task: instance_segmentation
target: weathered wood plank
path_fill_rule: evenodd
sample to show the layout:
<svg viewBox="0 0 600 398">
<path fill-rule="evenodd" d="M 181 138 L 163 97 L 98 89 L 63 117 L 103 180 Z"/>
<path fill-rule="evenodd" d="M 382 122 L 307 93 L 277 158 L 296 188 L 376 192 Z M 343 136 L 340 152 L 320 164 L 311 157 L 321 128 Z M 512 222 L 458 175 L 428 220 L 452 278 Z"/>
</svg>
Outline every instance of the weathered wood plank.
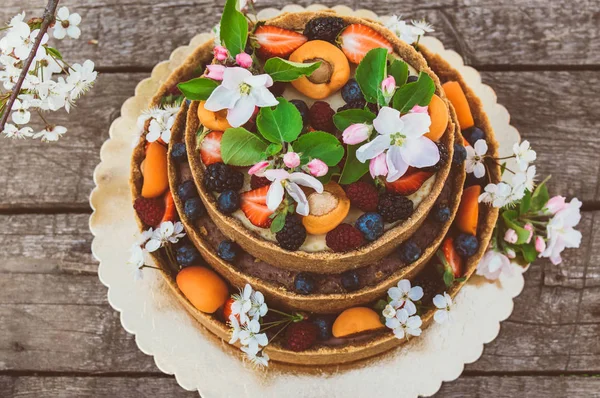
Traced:
<svg viewBox="0 0 600 398">
<path fill-rule="evenodd" d="M 538 0 L 534 1 L 490 0 L 476 2 L 443 0 L 428 2 L 409 0 L 400 4 L 375 0 L 357 1 L 324 0 L 319 3 L 331 6 L 342 3 L 354 8 L 367 8 L 381 15 L 400 14 L 409 19 L 427 18 L 436 28 L 435 36 L 460 53 L 471 65 L 596 65 L 600 63 L 600 4 L 594 1 L 582 0 L 565 2 L 558 0 L 548 1 Z M 157 59 L 163 59 L 176 47 L 187 44 L 193 35 L 208 30 L 218 22 L 224 1 L 220 0 L 171 1 L 147 0 L 142 2 L 113 0 L 96 1 L 92 0 L 62 2 L 83 16 L 83 33 L 80 41 L 64 41 L 60 47 L 73 60 L 94 59 L 100 67 L 121 67 L 125 66 L 152 67 Z M 0 10 L 0 20 L 6 20 L 24 8 L 31 15 L 41 14 L 42 4 L 36 0 L 17 1 L 11 1 Z M 282 2 L 266 0 L 258 3 L 259 8 L 282 7 Z M 313 2 L 308 0 L 298 0 L 293 3 L 307 6 Z M 89 39 L 98 39 L 98 45 L 85 45 Z"/>
</svg>

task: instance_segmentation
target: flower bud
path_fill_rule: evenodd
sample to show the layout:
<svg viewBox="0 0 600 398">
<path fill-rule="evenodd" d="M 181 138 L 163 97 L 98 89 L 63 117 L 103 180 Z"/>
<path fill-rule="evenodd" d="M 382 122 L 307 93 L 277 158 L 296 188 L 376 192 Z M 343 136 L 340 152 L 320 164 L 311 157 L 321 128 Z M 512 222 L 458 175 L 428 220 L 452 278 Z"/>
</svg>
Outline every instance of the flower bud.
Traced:
<svg viewBox="0 0 600 398">
<path fill-rule="evenodd" d="M 533 236 L 534 228 L 532 224 L 528 223 L 524 226 L 525 231 L 526 230 L 529 231 L 529 235 L 527 240 L 526 243 L 530 243 Z"/>
<path fill-rule="evenodd" d="M 299 166 L 300 164 L 300 157 L 297 153 L 293 152 L 289 152 L 284 155 L 283 160 L 284 164 L 289 168 L 295 168 Z"/>
<path fill-rule="evenodd" d="M 213 65 L 207 65 L 207 67 L 208 73 L 205 74 L 207 78 L 209 78 L 218 81 L 222 81 L 223 79 L 223 75 L 225 70 L 225 66 L 216 64 L 211 64 Z"/>
<path fill-rule="evenodd" d="M 307 168 L 309 169 L 310 174 L 311 174 L 316 177 L 320 177 L 326 175 L 328 171 L 328 166 L 322 161 L 318 159 L 313 159 L 307 164 Z"/>
<path fill-rule="evenodd" d="M 236 63 L 240 66 L 247 69 L 251 67 L 253 63 L 252 57 L 249 54 L 245 53 L 239 53 L 236 57 Z"/>
<path fill-rule="evenodd" d="M 538 253 L 542 253 L 546 248 L 546 243 L 544 239 L 540 236 L 537 236 L 535 242 L 535 249 Z"/>
<path fill-rule="evenodd" d="M 506 248 L 505 253 L 506 251 L 506 256 L 510 259 L 514 259 L 516 257 L 516 253 L 513 249 L 509 248 Z"/>
<path fill-rule="evenodd" d="M 220 61 L 225 61 L 228 57 L 228 52 L 226 48 L 222 46 L 215 46 L 213 50 L 214 55 L 217 60 Z"/>
<path fill-rule="evenodd" d="M 508 229 L 505 234 L 504 236 L 504 240 L 509 243 L 514 244 L 517 242 L 518 238 L 518 236 L 515 230 L 513 229 Z"/>
<path fill-rule="evenodd" d="M 411 113 L 428 113 L 428 106 L 422 106 L 416 105 L 408 112 Z"/>
<path fill-rule="evenodd" d="M 369 169 L 371 176 L 374 178 L 378 176 L 386 176 L 388 173 L 388 169 L 386 159 L 386 155 L 387 154 L 383 153 L 370 160 Z"/>
<path fill-rule="evenodd" d="M 381 85 L 382 93 L 387 104 L 390 100 L 394 94 L 395 89 L 396 87 L 396 83 L 394 77 L 390 75 L 382 81 Z"/>
<path fill-rule="evenodd" d="M 368 139 L 372 131 L 372 127 L 366 124 L 362 123 L 353 124 L 346 128 L 342 134 L 343 142 L 346 144 L 352 145 L 360 143 Z"/>
<path fill-rule="evenodd" d="M 262 174 L 267 167 L 271 164 L 267 161 L 261 161 L 263 162 L 259 162 L 254 165 L 248 170 L 248 174 L 251 175 L 255 175 L 262 176 Z"/>
<path fill-rule="evenodd" d="M 566 203 L 566 198 L 562 196 L 554 196 L 549 200 L 545 206 L 549 213 L 554 214 L 555 214 L 559 211 L 569 206 Z"/>
</svg>

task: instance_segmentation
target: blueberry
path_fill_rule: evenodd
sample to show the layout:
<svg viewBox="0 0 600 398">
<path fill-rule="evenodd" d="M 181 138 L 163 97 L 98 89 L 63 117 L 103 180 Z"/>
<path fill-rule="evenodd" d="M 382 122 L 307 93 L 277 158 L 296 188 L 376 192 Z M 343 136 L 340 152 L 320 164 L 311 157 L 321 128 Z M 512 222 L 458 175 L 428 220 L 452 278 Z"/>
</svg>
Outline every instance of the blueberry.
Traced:
<svg viewBox="0 0 600 398">
<path fill-rule="evenodd" d="M 186 267 L 191 265 L 200 261 L 200 254 L 196 248 L 192 245 L 188 244 L 179 247 L 176 251 L 176 259 L 178 263 L 181 267 Z"/>
<path fill-rule="evenodd" d="M 367 241 L 373 241 L 379 238 L 384 232 L 383 218 L 380 214 L 376 213 L 365 213 L 359 217 L 355 224 L 355 226 L 364 236 Z"/>
<path fill-rule="evenodd" d="M 443 223 L 449 220 L 451 215 L 451 211 L 449 207 L 447 205 L 443 204 L 437 204 L 433 209 L 431 214 L 434 221 L 441 223 Z"/>
<path fill-rule="evenodd" d="M 185 202 L 187 200 L 198 196 L 198 191 L 197 193 L 196 187 L 193 181 L 191 180 L 187 180 L 180 184 L 177 190 L 178 192 L 179 199 Z"/>
<path fill-rule="evenodd" d="M 303 295 L 307 295 L 312 293 L 316 287 L 316 283 L 312 275 L 308 273 L 304 272 L 299 272 L 296 276 L 294 280 L 294 285 L 296 292 Z"/>
<path fill-rule="evenodd" d="M 461 144 L 456 143 L 455 145 L 454 143 L 454 149 L 453 158 L 452 160 L 453 164 L 458 165 L 462 164 L 465 161 L 467 153 L 466 152 L 466 148 Z"/>
<path fill-rule="evenodd" d="M 485 139 L 485 134 L 482 130 L 477 127 L 471 127 L 463 132 L 463 135 L 467 140 L 471 146 L 474 146 L 477 141 L 481 139 Z"/>
<path fill-rule="evenodd" d="M 341 92 L 342 97 L 346 103 L 350 103 L 354 101 L 360 100 L 364 100 L 363 95 L 357 82 L 353 79 L 351 79 L 342 87 Z"/>
<path fill-rule="evenodd" d="M 454 240 L 454 247 L 457 253 L 462 257 L 469 257 L 474 255 L 477 251 L 479 247 L 479 243 L 478 238 L 474 236 L 466 233 L 460 233 Z"/>
<path fill-rule="evenodd" d="M 317 339 L 321 341 L 325 341 L 332 338 L 332 327 L 335 320 L 335 316 L 329 315 L 318 315 L 310 319 L 313 324 L 317 326 L 318 330 Z"/>
<path fill-rule="evenodd" d="M 191 221 L 196 221 L 200 217 L 206 214 L 206 210 L 200 198 L 196 196 L 195 198 L 191 198 L 185 201 L 184 206 L 184 212 L 186 217 Z"/>
<path fill-rule="evenodd" d="M 415 242 L 411 241 L 406 241 L 400 248 L 399 255 L 401 260 L 407 264 L 411 264 L 420 258 L 422 253 L 421 249 Z"/>
<path fill-rule="evenodd" d="M 309 108 L 307 104 L 303 101 L 298 99 L 289 100 L 297 109 L 300 112 L 304 125 L 307 125 L 309 122 Z"/>
<path fill-rule="evenodd" d="M 239 254 L 240 249 L 239 245 L 229 240 L 223 240 L 219 245 L 217 251 L 218 256 L 222 259 L 228 262 L 233 262 Z"/>
<path fill-rule="evenodd" d="M 416 81 L 418 80 L 418 76 L 412 75 L 407 77 L 407 83 L 417 82 Z"/>
<path fill-rule="evenodd" d="M 238 192 L 233 190 L 227 190 L 222 193 L 218 198 L 217 207 L 220 212 L 224 214 L 230 214 L 237 210 L 240 206 L 240 196 Z"/>
<path fill-rule="evenodd" d="M 346 291 L 355 291 L 360 288 L 360 284 L 359 277 L 356 271 L 350 270 L 341 274 L 341 283 L 343 287 Z"/>
<path fill-rule="evenodd" d="M 183 163 L 187 161 L 187 156 L 186 145 L 183 143 L 174 143 L 171 152 L 171 156 L 175 161 L 179 163 Z"/>
</svg>

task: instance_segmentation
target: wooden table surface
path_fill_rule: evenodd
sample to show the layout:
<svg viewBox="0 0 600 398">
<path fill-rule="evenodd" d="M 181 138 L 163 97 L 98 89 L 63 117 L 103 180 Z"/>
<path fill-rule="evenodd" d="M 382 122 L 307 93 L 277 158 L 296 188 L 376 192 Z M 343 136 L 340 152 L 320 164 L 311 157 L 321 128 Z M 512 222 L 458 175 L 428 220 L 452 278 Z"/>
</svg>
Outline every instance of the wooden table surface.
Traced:
<svg viewBox="0 0 600 398">
<path fill-rule="evenodd" d="M 83 16 L 82 40 L 60 42 L 60 49 L 69 61 L 94 60 L 100 73 L 96 86 L 69 115 L 53 115 L 55 121 L 69 127 L 69 133 L 57 143 L 1 140 L 0 150 L 0 296 L 0 397 L 194 397 L 179 387 L 173 377 L 159 372 L 152 358 L 139 351 L 132 336 L 121 327 L 118 313 L 107 304 L 106 289 L 97 278 L 97 264 L 90 252 L 92 237 L 88 229 L 89 208 L 88 197 L 93 187 L 92 173 L 99 160 L 99 151 L 124 100 L 133 95 L 137 82 L 148 76 L 153 66 L 200 31 L 207 31 L 218 21 L 223 2 L 214 0 L 76 0 L 60 2 Z M 481 71 L 484 81 L 496 90 L 499 102 L 508 108 L 513 124 L 538 152 L 538 174 L 552 175 L 551 192 L 579 198 L 585 203 L 580 229 L 584 236 L 580 250 L 568 251 L 561 266 L 554 266 L 548 261 L 537 261 L 527 273 L 524 291 L 516 300 L 513 315 L 503 323 L 498 338 L 486 347 L 480 360 L 467 366 L 459 380 L 444 384 L 437 396 L 526 397 L 600 397 L 600 97 L 600 2 L 596 0 L 369 0 L 345 1 L 349 7 L 370 9 L 380 14 L 402 14 L 407 18 L 426 18 L 436 26 L 435 36 L 462 55 L 466 62 Z M 45 0 L 5 0 L 0 10 L 0 22 L 25 9 L 28 16 L 41 15 Z M 281 1 L 260 0 L 258 7 L 281 7 Z M 341 0 L 325 0 L 323 4 L 336 5 Z M 309 5 L 309 0 L 298 0 L 298 4 Z M 99 40 L 96 45 L 86 43 L 91 39 Z"/>
</svg>

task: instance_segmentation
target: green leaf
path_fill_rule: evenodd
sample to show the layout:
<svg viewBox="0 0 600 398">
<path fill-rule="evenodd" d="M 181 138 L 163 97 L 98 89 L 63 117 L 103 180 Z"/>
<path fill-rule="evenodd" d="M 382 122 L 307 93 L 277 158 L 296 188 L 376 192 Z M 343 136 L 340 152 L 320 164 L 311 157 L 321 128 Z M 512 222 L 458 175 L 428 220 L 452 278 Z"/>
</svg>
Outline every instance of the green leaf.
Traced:
<svg viewBox="0 0 600 398">
<path fill-rule="evenodd" d="M 303 124 L 301 114 L 295 106 L 280 96 L 278 99 L 279 103 L 273 110 L 271 107 L 262 107 L 257 118 L 257 126 L 260 133 L 268 140 L 273 143 L 292 142 L 298 137 L 302 130 Z"/>
<path fill-rule="evenodd" d="M 356 151 L 361 145 L 360 143 L 356 145 L 348 145 L 346 151 L 346 161 L 339 180 L 339 184 L 349 184 L 357 181 L 369 171 L 369 162 L 361 163 L 356 157 Z"/>
<path fill-rule="evenodd" d="M 351 109 L 343 111 L 334 114 L 333 119 L 335 125 L 339 130 L 343 132 L 346 128 L 353 124 L 360 123 L 364 123 L 371 124 L 375 118 L 377 116 L 371 112 L 367 110 L 361 109 Z"/>
<path fill-rule="evenodd" d="M 316 158 L 321 160 L 329 166 L 335 166 L 342 158 L 344 154 L 344 149 L 342 145 L 336 137 L 329 133 L 321 131 L 313 131 L 300 136 L 294 144 L 294 151 L 302 154 L 301 158 L 304 162 Z"/>
<path fill-rule="evenodd" d="M 340 174 L 340 170 L 339 166 L 335 165 L 336 166 L 329 167 L 327 174 L 321 177 L 317 177 L 318 180 L 323 184 L 327 184 L 331 180 L 334 175 L 338 175 Z"/>
<path fill-rule="evenodd" d="M 231 55 L 234 59 L 237 54 L 244 52 L 248 36 L 248 22 L 242 13 L 236 9 L 237 0 L 227 0 L 223 12 L 220 23 L 221 28 L 220 33 L 221 40 Z"/>
<path fill-rule="evenodd" d="M 265 151 L 265 158 L 268 158 L 279 153 L 283 148 L 281 144 L 275 143 L 270 143 Z"/>
<path fill-rule="evenodd" d="M 447 288 L 448 287 L 452 287 L 455 281 L 455 278 L 453 273 L 452 270 L 447 268 L 448 269 L 445 269 L 443 276 L 443 280 Z"/>
<path fill-rule="evenodd" d="M 548 190 L 545 181 L 538 185 L 531 196 L 531 210 L 536 212 L 541 211 L 550 199 Z"/>
<path fill-rule="evenodd" d="M 397 87 L 402 87 L 406 83 L 409 73 L 408 65 L 404 62 L 398 59 L 394 59 L 390 64 L 388 74 L 394 77 Z"/>
<path fill-rule="evenodd" d="M 384 48 L 376 48 L 369 51 L 365 56 L 356 69 L 355 78 L 365 98 L 365 100 L 371 103 L 378 103 L 385 106 L 383 96 L 381 90 L 381 82 L 386 78 L 387 60 L 387 54 L 388 50 Z"/>
<path fill-rule="evenodd" d="M 187 99 L 199 101 L 207 100 L 214 90 L 218 85 L 218 83 L 211 79 L 200 77 L 178 84 L 178 87 Z"/>
<path fill-rule="evenodd" d="M 228 128 L 223 135 L 221 142 L 221 156 L 224 163 L 236 166 L 250 166 L 264 159 L 264 154 L 269 144 L 265 142 L 255 134 L 242 127 L 237 128 Z"/>
<path fill-rule="evenodd" d="M 374 306 L 373 308 L 376 312 L 381 313 L 385 308 L 388 304 L 388 302 L 382 299 L 378 301 L 377 301 Z"/>
<path fill-rule="evenodd" d="M 519 205 L 519 213 L 522 215 L 526 214 L 529 210 L 531 206 L 532 196 L 530 191 L 526 191 L 526 192 Z"/>
<path fill-rule="evenodd" d="M 276 233 L 282 230 L 285 224 L 286 216 L 285 212 L 279 212 L 273 219 L 270 228 L 271 232 Z"/>
<path fill-rule="evenodd" d="M 502 216 L 507 227 L 508 228 L 512 228 L 517 233 L 518 239 L 515 245 L 521 245 L 527 242 L 530 232 L 526 230 L 522 227 L 517 224 L 515 220 L 518 218 L 518 212 L 515 210 L 507 210 L 502 213 Z"/>
<path fill-rule="evenodd" d="M 406 84 L 396 91 L 392 101 L 393 107 L 403 113 L 405 113 L 412 109 L 415 105 L 426 106 L 431 102 L 432 97 L 435 92 L 435 84 L 428 74 L 421 72 L 417 81 Z"/>
<path fill-rule="evenodd" d="M 62 56 L 58 49 L 49 46 L 45 46 L 46 51 L 54 58 L 61 60 L 64 58 Z"/>
<path fill-rule="evenodd" d="M 523 255 L 525 262 L 530 263 L 531 263 L 537 259 L 538 252 L 535 249 L 535 245 L 532 241 L 528 244 L 520 245 L 520 249 Z"/>
<path fill-rule="evenodd" d="M 292 62 L 281 58 L 275 57 L 277 58 L 271 58 L 267 60 L 264 66 L 264 71 L 272 77 L 273 81 L 288 82 L 295 80 L 303 76 L 310 76 L 321 64 L 321 62 L 303 63 Z"/>
</svg>

